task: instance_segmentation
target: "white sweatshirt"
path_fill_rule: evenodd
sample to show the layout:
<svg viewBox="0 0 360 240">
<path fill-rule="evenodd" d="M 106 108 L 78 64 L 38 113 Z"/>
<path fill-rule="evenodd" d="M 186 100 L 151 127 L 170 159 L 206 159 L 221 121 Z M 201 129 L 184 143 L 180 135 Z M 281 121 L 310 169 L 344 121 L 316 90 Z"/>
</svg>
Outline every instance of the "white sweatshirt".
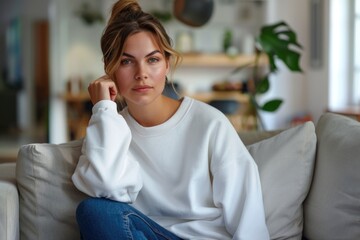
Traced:
<svg viewBox="0 0 360 240">
<path fill-rule="evenodd" d="M 79 190 L 93 197 L 104 197 L 118 201 L 131 203 L 136 208 L 167 229 L 184 239 L 231 239 L 264 240 L 269 239 L 265 218 L 260 182 L 257 166 L 228 119 L 220 112 L 207 104 L 185 97 L 176 113 L 165 123 L 152 127 L 143 127 L 132 118 L 126 108 L 119 115 L 114 102 L 105 100 L 98 102 L 93 108 L 93 113 L 88 126 L 79 162 L 71 179 Z"/>
</svg>

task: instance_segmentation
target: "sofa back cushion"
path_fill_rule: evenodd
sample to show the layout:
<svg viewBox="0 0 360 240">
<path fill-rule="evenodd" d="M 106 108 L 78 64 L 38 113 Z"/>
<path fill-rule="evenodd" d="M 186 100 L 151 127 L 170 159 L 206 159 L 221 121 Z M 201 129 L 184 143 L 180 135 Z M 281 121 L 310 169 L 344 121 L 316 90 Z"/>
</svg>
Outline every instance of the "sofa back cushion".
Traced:
<svg viewBox="0 0 360 240">
<path fill-rule="evenodd" d="M 19 192 L 20 204 L 20 233 L 21 239 L 53 240 L 80 239 L 80 237 L 75 217 L 75 210 L 79 202 L 87 197 L 76 189 L 71 180 L 71 176 L 74 171 L 81 151 L 82 141 L 78 140 L 64 144 L 33 144 L 21 146 L 17 160 L 16 175 Z"/>
<path fill-rule="evenodd" d="M 74 171 L 81 152 L 82 140 L 61 144 L 32 144 L 21 147 L 17 162 L 17 179 L 20 196 L 20 225 L 21 239 L 49 239 L 50 235 L 52 240 L 80 239 L 77 224 L 75 218 L 75 211 L 79 202 L 87 197 L 86 195 L 77 190 L 70 179 Z M 262 186 L 267 224 L 271 235 L 271 239 L 300 239 L 302 230 L 302 203 L 309 189 L 313 171 L 316 143 L 315 128 L 312 122 L 280 132 L 264 133 L 254 133 L 256 137 L 246 134 L 247 139 L 252 142 L 259 141 L 247 147 L 258 165 Z"/>
<path fill-rule="evenodd" d="M 253 157 L 258 166 L 262 188 L 266 218 L 266 221 L 271 239 L 301 239 L 303 230 L 303 203 L 309 191 L 311 183 L 315 162 L 316 144 L 315 125 L 311 122 L 306 123 L 286 130 L 272 137 L 267 132 L 264 136 L 266 139 L 248 146 L 248 150 Z M 255 136 L 257 140 L 263 138 L 259 133 Z"/>
<path fill-rule="evenodd" d="M 19 215 L 19 204 L 18 192 L 15 179 L 15 171 L 16 167 L 15 163 L 2 163 L 0 166 L 0 239 L 6 239 L 19 240 L 19 221 L 18 223 Z"/>
<path fill-rule="evenodd" d="M 360 123 L 350 118 L 330 113 L 327 113 L 322 116 L 318 122 L 316 132 L 318 137 L 317 160 L 314 178 L 310 192 L 304 206 L 304 215 L 305 219 L 304 234 L 308 239 L 329 240 L 351 240 L 360 239 Z"/>
</svg>

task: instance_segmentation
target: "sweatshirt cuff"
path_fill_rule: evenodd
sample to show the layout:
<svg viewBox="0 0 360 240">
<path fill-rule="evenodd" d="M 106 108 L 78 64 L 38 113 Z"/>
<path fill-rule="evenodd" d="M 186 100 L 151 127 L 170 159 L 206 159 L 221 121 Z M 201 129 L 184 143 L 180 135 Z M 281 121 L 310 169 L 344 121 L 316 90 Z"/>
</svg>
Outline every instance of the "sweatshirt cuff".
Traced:
<svg viewBox="0 0 360 240">
<path fill-rule="evenodd" d="M 94 105 L 92 109 L 92 113 L 94 114 L 100 111 L 106 111 L 108 110 L 117 112 L 117 105 L 114 101 L 108 100 L 101 100 Z"/>
</svg>

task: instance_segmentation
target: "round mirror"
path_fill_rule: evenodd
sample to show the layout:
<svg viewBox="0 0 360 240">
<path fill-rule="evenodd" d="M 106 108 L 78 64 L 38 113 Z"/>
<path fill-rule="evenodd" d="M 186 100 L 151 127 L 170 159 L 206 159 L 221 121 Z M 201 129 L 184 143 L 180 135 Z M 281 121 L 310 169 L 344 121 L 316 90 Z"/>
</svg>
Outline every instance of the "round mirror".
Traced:
<svg viewBox="0 0 360 240">
<path fill-rule="evenodd" d="M 180 21 L 185 24 L 190 26 L 197 27 L 202 26 L 209 21 L 213 12 L 214 6 L 214 1 L 212 0 L 175 0 L 174 5 L 174 16 Z"/>
</svg>

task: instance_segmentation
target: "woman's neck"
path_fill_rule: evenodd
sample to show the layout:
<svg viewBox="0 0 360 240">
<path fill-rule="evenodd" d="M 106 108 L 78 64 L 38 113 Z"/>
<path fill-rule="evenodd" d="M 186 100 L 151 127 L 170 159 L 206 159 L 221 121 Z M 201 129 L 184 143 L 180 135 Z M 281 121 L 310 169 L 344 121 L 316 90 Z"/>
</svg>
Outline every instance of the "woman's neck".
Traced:
<svg viewBox="0 0 360 240">
<path fill-rule="evenodd" d="M 134 106 L 130 104 L 128 106 L 128 110 L 132 117 L 141 125 L 145 127 L 150 127 L 155 126 L 161 124 L 165 122 L 173 116 L 181 104 L 181 100 L 176 100 L 163 96 L 151 103 L 143 106 Z"/>
</svg>

